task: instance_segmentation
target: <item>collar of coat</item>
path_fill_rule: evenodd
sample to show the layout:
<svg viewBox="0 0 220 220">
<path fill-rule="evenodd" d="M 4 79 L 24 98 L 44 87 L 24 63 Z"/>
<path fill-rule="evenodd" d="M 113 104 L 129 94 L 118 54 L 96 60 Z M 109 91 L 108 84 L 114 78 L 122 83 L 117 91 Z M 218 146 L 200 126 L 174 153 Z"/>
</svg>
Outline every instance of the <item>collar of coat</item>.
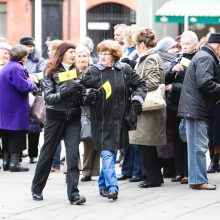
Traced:
<svg viewBox="0 0 220 220">
<path fill-rule="evenodd" d="M 217 55 L 213 48 L 208 44 L 204 44 L 206 45 L 202 47 L 201 50 L 203 50 L 210 54 L 213 58 L 218 66 L 219 63 L 219 60 Z"/>
<path fill-rule="evenodd" d="M 152 54 L 156 53 L 156 52 L 155 48 L 150 48 L 152 49 L 149 49 L 141 54 L 140 53 L 139 59 L 140 57 L 140 61 L 144 60 L 146 57 Z"/>
<path fill-rule="evenodd" d="M 99 70 L 103 70 L 110 67 L 106 66 L 103 65 L 99 62 L 96 64 L 93 65 L 99 69 Z M 112 67 L 116 68 L 117 69 L 122 69 L 122 63 L 121 62 L 118 62 L 114 63 Z"/>
</svg>

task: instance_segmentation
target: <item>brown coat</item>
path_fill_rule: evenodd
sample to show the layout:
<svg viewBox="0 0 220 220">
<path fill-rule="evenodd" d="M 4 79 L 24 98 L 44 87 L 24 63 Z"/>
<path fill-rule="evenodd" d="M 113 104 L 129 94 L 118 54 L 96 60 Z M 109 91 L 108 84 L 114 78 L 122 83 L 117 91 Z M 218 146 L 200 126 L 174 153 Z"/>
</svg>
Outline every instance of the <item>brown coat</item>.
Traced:
<svg viewBox="0 0 220 220">
<path fill-rule="evenodd" d="M 133 144 L 153 146 L 157 146 L 166 144 L 166 109 L 161 109 L 159 110 L 155 110 L 142 112 L 138 119 L 137 125 L 137 129 L 129 132 L 129 143 Z M 154 49 L 150 49 L 145 52 L 140 56 L 140 60 L 137 68 L 137 72 L 141 77 L 143 68 L 143 74 L 142 78 L 145 80 L 147 87 L 148 91 L 155 90 L 160 84 L 165 82 L 164 70 L 163 66 L 163 62 L 159 56 Z"/>
</svg>

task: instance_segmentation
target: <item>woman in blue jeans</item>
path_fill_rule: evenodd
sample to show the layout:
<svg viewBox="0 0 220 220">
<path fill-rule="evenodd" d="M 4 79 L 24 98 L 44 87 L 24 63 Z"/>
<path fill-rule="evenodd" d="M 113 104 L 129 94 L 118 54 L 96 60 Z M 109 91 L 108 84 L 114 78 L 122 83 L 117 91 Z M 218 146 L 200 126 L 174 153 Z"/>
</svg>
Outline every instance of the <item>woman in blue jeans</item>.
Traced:
<svg viewBox="0 0 220 220">
<path fill-rule="evenodd" d="M 94 149 L 101 150 L 102 168 L 100 172 L 98 183 L 100 195 L 107 197 L 114 200 L 118 199 L 118 193 L 119 189 L 115 171 L 115 162 L 116 152 L 123 146 L 128 146 L 128 128 L 125 123 L 125 115 L 129 98 L 131 98 L 131 107 L 135 119 L 142 109 L 142 104 L 146 94 L 146 87 L 145 83 L 128 64 L 124 64 L 118 61 L 122 54 L 121 46 L 116 42 L 112 40 L 105 40 L 98 44 L 97 49 L 99 60 L 97 64 L 90 66 L 84 75 L 82 82 L 88 90 L 87 100 L 85 100 L 85 104 L 90 104 L 91 129 L 92 131 L 93 143 Z M 129 94 L 131 88 L 133 92 L 130 97 Z"/>
</svg>

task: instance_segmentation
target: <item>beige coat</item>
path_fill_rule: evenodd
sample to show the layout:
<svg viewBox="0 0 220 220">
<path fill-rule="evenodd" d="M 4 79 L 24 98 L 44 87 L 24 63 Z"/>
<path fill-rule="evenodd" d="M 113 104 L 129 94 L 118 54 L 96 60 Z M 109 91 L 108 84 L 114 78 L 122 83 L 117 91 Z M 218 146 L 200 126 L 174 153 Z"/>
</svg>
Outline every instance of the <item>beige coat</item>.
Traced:
<svg viewBox="0 0 220 220">
<path fill-rule="evenodd" d="M 129 143 L 133 144 L 153 146 L 157 146 L 166 144 L 166 109 L 161 109 L 159 110 L 155 110 L 142 112 L 138 119 L 137 125 L 137 129 L 129 132 Z M 150 49 L 142 54 L 141 54 L 139 63 L 137 68 L 137 72 L 140 76 L 143 74 L 142 78 L 145 80 L 147 87 L 148 91 L 155 90 L 160 84 L 165 82 L 165 77 L 164 73 L 163 62 L 159 56 L 155 51 L 155 49 Z M 142 71 L 143 68 L 143 73 Z"/>
</svg>

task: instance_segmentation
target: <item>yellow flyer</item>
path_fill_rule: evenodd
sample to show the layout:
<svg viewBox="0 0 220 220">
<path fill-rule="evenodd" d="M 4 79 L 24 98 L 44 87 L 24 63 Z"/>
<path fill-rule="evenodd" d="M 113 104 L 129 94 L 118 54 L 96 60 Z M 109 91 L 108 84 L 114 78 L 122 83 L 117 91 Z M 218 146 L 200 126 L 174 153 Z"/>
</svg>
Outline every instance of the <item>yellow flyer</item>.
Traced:
<svg viewBox="0 0 220 220">
<path fill-rule="evenodd" d="M 109 81 L 106 81 L 103 85 L 102 87 L 104 88 L 106 95 L 106 99 L 107 99 L 111 96 L 112 92 L 112 90 L 111 85 Z"/>
<path fill-rule="evenodd" d="M 60 82 L 63 82 L 69 80 L 76 79 L 77 77 L 76 69 L 74 69 L 69 71 L 63 72 L 58 73 L 58 77 Z"/>
</svg>

